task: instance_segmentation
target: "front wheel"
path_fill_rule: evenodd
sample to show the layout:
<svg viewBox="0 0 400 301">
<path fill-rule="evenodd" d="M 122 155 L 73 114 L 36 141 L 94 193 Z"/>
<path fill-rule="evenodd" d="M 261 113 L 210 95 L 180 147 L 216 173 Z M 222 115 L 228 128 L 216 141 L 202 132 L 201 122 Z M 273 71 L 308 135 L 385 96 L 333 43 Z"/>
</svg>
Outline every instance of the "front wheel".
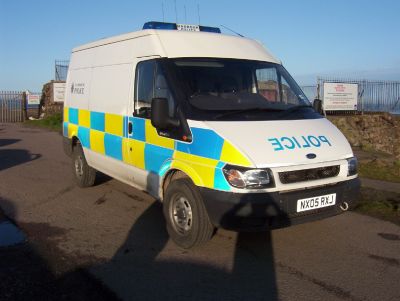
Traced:
<svg viewBox="0 0 400 301">
<path fill-rule="evenodd" d="M 210 221 L 202 200 L 201 196 L 196 187 L 188 178 L 174 180 L 167 188 L 165 195 L 163 206 L 163 210 L 167 225 L 167 230 L 172 240 L 180 247 L 187 249 L 200 245 L 210 240 L 214 232 L 214 228 Z"/>
<path fill-rule="evenodd" d="M 83 188 L 85 187 L 89 187 L 94 185 L 96 176 L 96 170 L 88 165 L 83 152 L 81 145 L 78 145 L 74 147 L 73 154 L 73 165 L 72 163 L 73 170 L 75 177 L 76 182 L 78 186 Z"/>
</svg>

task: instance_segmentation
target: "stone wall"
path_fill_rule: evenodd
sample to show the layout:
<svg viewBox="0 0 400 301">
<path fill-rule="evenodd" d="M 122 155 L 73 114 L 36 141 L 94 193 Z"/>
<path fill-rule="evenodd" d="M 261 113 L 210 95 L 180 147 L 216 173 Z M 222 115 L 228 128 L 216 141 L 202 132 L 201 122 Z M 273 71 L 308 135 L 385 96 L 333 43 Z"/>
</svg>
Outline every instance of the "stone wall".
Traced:
<svg viewBox="0 0 400 301">
<path fill-rule="evenodd" d="M 366 151 L 374 151 L 381 152 L 392 155 L 400 159 L 400 116 L 397 116 L 386 113 L 380 114 L 363 115 L 341 116 L 328 116 L 328 119 L 336 125 L 343 133 L 353 147 L 358 147 Z"/>
<path fill-rule="evenodd" d="M 54 81 L 52 80 L 44 85 L 42 90 L 41 105 L 41 113 L 44 117 L 58 113 L 62 113 L 63 109 L 63 103 L 53 101 L 53 83 L 63 82 L 61 81 Z"/>
</svg>

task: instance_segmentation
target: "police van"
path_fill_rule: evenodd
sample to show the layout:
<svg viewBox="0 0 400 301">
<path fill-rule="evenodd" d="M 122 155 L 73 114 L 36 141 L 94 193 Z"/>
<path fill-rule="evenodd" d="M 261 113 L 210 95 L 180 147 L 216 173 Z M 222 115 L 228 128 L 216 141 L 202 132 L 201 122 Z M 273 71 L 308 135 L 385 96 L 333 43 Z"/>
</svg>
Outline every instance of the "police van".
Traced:
<svg viewBox="0 0 400 301">
<path fill-rule="evenodd" d="M 257 41 L 248 38 L 221 34 L 220 28 L 157 22 L 147 22 L 142 30 L 96 41 L 73 49 L 67 77 L 63 128 L 65 152 L 72 157 L 73 169 L 77 183 L 81 188 L 94 185 L 97 170 L 148 193 L 161 201 L 169 235 L 176 244 L 184 248 L 189 248 L 208 241 L 218 227 L 240 231 L 271 229 L 328 217 L 347 210 L 353 205 L 359 190 L 359 180 L 357 176 L 357 161 L 348 142 L 341 132 L 321 114 L 321 100 L 315 100 L 313 106 L 296 83 L 279 61 Z"/>
</svg>

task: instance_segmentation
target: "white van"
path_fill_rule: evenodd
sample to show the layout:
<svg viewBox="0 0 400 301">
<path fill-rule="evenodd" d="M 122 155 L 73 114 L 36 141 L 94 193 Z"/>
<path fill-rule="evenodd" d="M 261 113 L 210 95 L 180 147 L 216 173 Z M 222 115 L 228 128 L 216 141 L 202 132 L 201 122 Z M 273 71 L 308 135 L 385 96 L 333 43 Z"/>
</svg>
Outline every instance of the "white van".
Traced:
<svg viewBox="0 0 400 301">
<path fill-rule="evenodd" d="M 341 132 L 318 112 L 321 102 L 317 99 L 313 106 L 280 62 L 259 43 L 247 38 L 221 34 L 218 28 L 155 22 L 147 22 L 142 30 L 93 42 L 73 49 L 67 78 L 63 128 L 65 152 L 72 156 L 75 176 L 79 187 L 93 186 L 97 170 L 144 191 L 162 201 L 168 232 L 176 244 L 184 248 L 189 248 L 209 240 L 218 226 L 239 231 L 270 229 L 331 216 L 346 210 L 354 204 L 359 188 L 356 159 L 348 142 Z"/>
</svg>

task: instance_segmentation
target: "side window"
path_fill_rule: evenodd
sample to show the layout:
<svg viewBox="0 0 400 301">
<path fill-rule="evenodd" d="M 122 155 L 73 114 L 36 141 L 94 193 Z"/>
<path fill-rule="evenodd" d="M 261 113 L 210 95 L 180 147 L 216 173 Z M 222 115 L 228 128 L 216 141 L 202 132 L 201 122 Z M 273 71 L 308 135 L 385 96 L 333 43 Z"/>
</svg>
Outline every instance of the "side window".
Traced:
<svg viewBox="0 0 400 301">
<path fill-rule="evenodd" d="M 261 95 L 267 100 L 271 102 L 275 102 L 279 101 L 279 85 L 277 72 L 275 67 L 272 68 L 268 68 L 258 69 L 257 68 L 256 73 L 258 92 Z"/>
<path fill-rule="evenodd" d="M 166 78 L 159 65 L 155 60 L 141 62 L 137 65 L 135 93 L 135 115 L 146 118 L 150 118 L 151 106 L 151 102 L 153 98 L 167 98 L 169 103 L 169 112 L 170 116 L 174 116 L 175 106 L 173 97 L 168 86 Z"/>
<path fill-rule="evenodd" d="M 154 96 L 154 85 L 155 65 L 155 61 L 143 61 L 138 64 L 136 73 L 135 100 L 135 114 L 142 117 L 149 117 L 151 104 L 151 101 Z"/>
</svg>

